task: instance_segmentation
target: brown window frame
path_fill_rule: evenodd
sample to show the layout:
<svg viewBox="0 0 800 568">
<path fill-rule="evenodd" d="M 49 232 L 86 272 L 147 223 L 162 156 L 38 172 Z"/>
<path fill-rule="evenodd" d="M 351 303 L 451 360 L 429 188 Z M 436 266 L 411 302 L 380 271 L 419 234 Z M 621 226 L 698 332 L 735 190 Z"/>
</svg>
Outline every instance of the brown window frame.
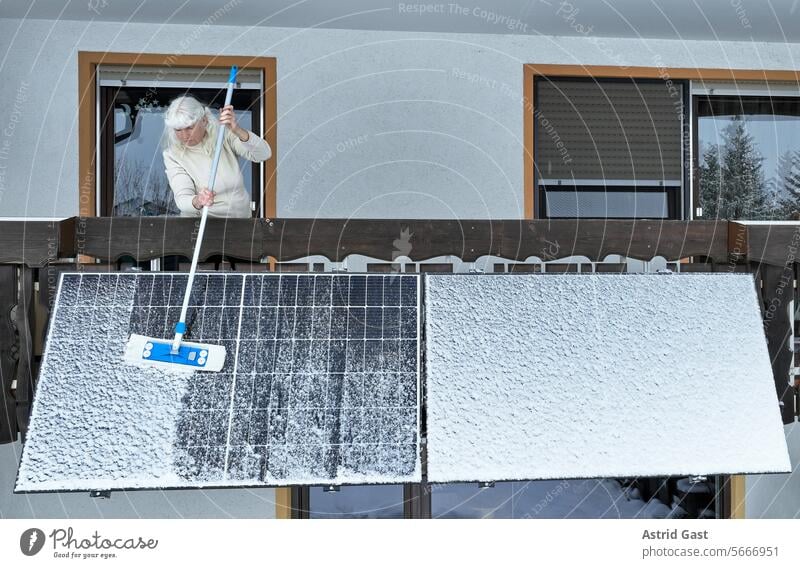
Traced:
<svg viewBox="0 0 800 568">
<path fill-rule="evenodd" d="M 537 188 L 534 158 L 535 104 L 534 84 L 536 76 L 559 77 L 578 77 L 602 79 L 624 78 L 629 79 L 692 80 L 709 81 L 786 81 L 800 83 L 800 70 L 774 70 L 695 68 L 637 67 L 582 65 L 538 64 L 523 64 L 523 204 L 523 219 L 535 219 L 537 212 L 541 210 Z M 697 188 L 696 169 L 689 164 L 692 192 Z M 696 130 L 691 137 L 696 139 Z"/>
<path fill-rule="evenodd" d="M 97 133 L 97 113 L 98 103 L 97 66 L 103 64 L 126 65 L 134 66 L 191 67 L 203 69 L 211 67 L 226 68 L 235 65 L 242 69 L 263 71 L 262 106 L 260 110 L 264 125 L 263 136 L 272 149 L 272 157 L 264 163 L 263 187 L 264 209 L 262 213 L 265 218 L 275 218 L 277 208 L 277 60 L 273 57 L 192 55 L 177 55 L 173 54 L 94 52 L 81 51 L 78 55 L 78 107 L 79 214 L 82 218 L 96 216 L 100 190 L 96 173 L 99 144 Z"/>
</svg>

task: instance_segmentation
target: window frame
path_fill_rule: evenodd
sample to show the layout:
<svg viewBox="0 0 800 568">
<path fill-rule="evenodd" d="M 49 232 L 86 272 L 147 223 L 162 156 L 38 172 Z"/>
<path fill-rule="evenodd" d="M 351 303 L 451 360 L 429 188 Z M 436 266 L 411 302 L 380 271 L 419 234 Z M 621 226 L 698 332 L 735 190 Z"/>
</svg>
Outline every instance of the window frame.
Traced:
<svg viewBox="0 0 800 568">
<path fill-rule="evenodd" d="M 263 209 L 260 213 L 262 218 L 275 218 L 277 206 L 277 89 L 276 58 L 272 57 L 161 54 L 155 53 L 94 52 L 79 51 L 78 56 L 78 125 L 78 209 L 80 217 L 94 217 L 100 214 L 100 170 L 98 156 L 101 120 L 99 109 L 100 90 L 97 69 L 101 64 L 157 67 L 228 68 L 235 65 L 242 69 L 257 70 L 262 73 L 263 82 L 260 111 L 263 136 L 272 149 L 272 157 L 264 163 L 262 183 Z"/>
<path fill-rule="evenodd" d="M 700 104 L 701 100 L 709 100 L 717 97 L 722 98 L 738 98 L 741 106 L 751 99 L 769 99 L 780 103 L 793 102 L 800 104 L 800 90 L 792 96 L 781 90 L 773 92 L 768 89 L 758 92 L 744 88 L 739 94 L 732 94 L 726 90 L 718 93 L 711 89 L 693 86 L 691 90 L 692 158 L 691 170 L 692 176 L 692 185 L 691 192 L 694 205 L 692 213 L 692 217 L 700 220 L 707 219 L 703 214 L 700 204 L 700 138 L 699 134 Z"/>
<path fill-rule="evenodd" d="M 571 77 L 580 77 L 594 79 L 608 79 L 612 78 L 676 80 L 689 81 L 691 86 L 684 91 L 684 97 L 690 97 L 693 93 L 692 81 L 747 82 L 785 82 L 800 84 L 800 70 L 729 69 L 721 68 L 686 68 L 668 67 L 662 64 L 658 66 L 625 66 L 546 64 L 529 63 L 523 65 L 522 105 L 523 119 L 523 219 L 536 219 L 540 208 L 534 159 L 535 153 L 534 133 L 535 129 L 535 98 L 534 85 L 536 77 L 544 75 L 552 78 Z M 696 154 L 695 146 L 697 135 L 692 127 L 693 117 L 693 100 L 689 98 L 684 107 L 690 114 L 686 121 L 684 134 L 688 139 L 690 154 L 684 156 L 684 174 L 689 178 L 683 194 L 683 208 L 685 219 L 694 219 L 694 192 L 696 185 L 694 181 L 693 161 Z"/>
<path fill-rule="evenodd" d="M 538 186 L 539 198 L 541 210 L 539 215 L 543 219 L 610 219 L 620 219 L 677 220 L 681 218 L 680 211 L 682 188 L 673 185 L 655 186 L 647 184 L 626 187 L 610 184 L 606 186 L 599 185 L 595 186 L 578 185 L 574 186 Z M 572 217 L 548 215 L 547 210 L 548 206 L 547 199 L 548 190 L 555 192 L 562 191 L 566 192 L 572 189 L 577 192 L 594 193 L 606 192 L 611 193 L 653 193 L 664 194 L 666 198 L 667 212 L 666 217 L 631 217 L 610 215 L 606 216 L 594 216 L 584 215 Z"/>
</svg>

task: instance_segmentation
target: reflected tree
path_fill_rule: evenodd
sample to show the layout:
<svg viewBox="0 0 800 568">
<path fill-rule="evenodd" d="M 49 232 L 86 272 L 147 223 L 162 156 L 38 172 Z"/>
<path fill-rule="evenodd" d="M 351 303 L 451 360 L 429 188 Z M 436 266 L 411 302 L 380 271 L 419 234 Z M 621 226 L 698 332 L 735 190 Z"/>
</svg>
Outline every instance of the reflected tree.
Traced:
<svg viewBox="0 0 800 568">
<path fill-rule="evenodd" d="M 777 196 L 768 188 L 764 178 L 762 163 L 764 159 L 759 152 L 752 136 L 747 131 L 745 122 L 741 116 L 736 116 L 723 132 L 723 144 L 708 146 L 703 153 L 703 161 L 699 168 L 700 174 L 701 204 L 704 218 L 735 219 L 770 219 L 782 214 L 781 208 L 777 202 Z"/>
<path fill-rule="evenodd" d="M 781 197 L 780 203 L 784 213 L 787 218 L 800 218 L 800 149 L 793 152 L 788 151 L 781 155 L 778 160 L 776 182 L 776 190 Z"/>
<path fill-rule="evenodd" d="M 113 216 L 142 216 L 175 215 L 179 213 L 166 177 L 162 172 L 156 172 L 139 160 L 123 159 L 115 161 L 114 184 L 115 190 Z"/>
</svg>

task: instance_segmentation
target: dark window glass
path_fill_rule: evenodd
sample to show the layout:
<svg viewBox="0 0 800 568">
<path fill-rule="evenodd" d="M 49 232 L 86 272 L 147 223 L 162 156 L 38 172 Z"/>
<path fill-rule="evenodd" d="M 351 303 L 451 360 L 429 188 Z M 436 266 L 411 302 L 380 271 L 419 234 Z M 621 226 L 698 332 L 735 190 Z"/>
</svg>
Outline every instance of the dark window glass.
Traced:
<svg viewBox="0 0 800 568">
<path fill-rule="evenodd" d="M 321 487 L 310 487 L 310 518 L 403 518 L 404 512 L 402 485 L 376 485 L 374 486 L 341 486 L 338 491 L 327 492 Z"/>
<path fill-rule="evenodd" d="M 218 112 L 224 101 L 225 90 L 142 87 L 100 87 L 100 117 L 107 117 L 102 122 L 100 141 L 101 169 L 100 175 L 101 213 L 108 216 L 136 216 L 177 215 L 178 211 L 164 169 L 161 144 L 164 131 L 164 114 L 171 100 L 182 95 L 192 95 Z M 240 127 L 259 133 L 259 94 L 256 89 L 235 90 L 232 101 Z M 253 189 L 260 187 L 258 166 L 240 157 L 240 163 L 246 188 L 258 205 L 260 197 Z"/>
<path fill-rule="evenodd" d="M 535 173 L 538 192 L 537 215 L 551 218 L 634 218 L 681 219 L 684 205 L 683 190 L 686 185 L 684 157 L 689 155 L 685 143 L 686 126 L 684 107 L 686 84 L 682 81 L 561 78 L 538 77 L 535 83 L 534 135 Z"/>
<path fill-rule="evenodd" d="M 680 188 L 665 189 L 661 188 L 640 188 L 636 190 L 628 188 L 580 188 L 568 190 L 547 189 L 543 193 L 547 218 L 633 218 L 666 219 L 673 218 L 676 214 Z"/>
<path fill-rule="evenodd" d="M 560 480 L 498 483 L 491 487 L 482 488 L 477 484 L 434 484 L 432 488 L 431 505 L 433 518 L 546 518 L 550 519 L 571 518 L 667 518 L 672 510 L 656 498 L 645 503 L 636 491 L 622 486 L 619 482 L 609 479 L 593 479 L 588 480 Z"/>
</svg>

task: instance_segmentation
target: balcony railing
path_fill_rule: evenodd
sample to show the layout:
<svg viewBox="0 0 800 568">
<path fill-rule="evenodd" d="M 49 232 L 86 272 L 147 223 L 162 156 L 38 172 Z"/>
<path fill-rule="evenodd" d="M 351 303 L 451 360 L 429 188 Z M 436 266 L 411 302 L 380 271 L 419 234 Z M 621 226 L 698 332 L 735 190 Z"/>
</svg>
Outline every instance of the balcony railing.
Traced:
<svg viewBox="0 0 800 568">
<path fill-rule="evenodd" d="M 402 269 L 406 271 L 450 271 L 453 265 L 442 262 L 443 257 L 470 264 L 490 258 L 483 266 L 488 271 L 528 271 L 625 272 L 628 258 L 646 262 L 656 258 L 676 272 L 752 272 L 762 301 L 762 312 L 777 394 L 785 424 L 796 420 L 797 390 L 792 373 L 797 364 L 790 346 L 795 324 L 790 302 L 800 300 L 796 283 L 800 277 L 800 222 L 753 223 L 720 221 L 484 220 L 352 219 L 211 219 L 208 224 L 201 253 L 205 266 L 242 270 L 320 270 L 325 263 L 307 262 L 308 257 L 325 257 L 330 268 L 359 254 L 367 258 L 367 270 L 382 271 Z M 148 270 L 157 259 L 191 257 L 196 229 L 195 219 L 156 217 L 128 218 L 75 218 L 60 220 L 0 220 L 0 380 L 4 392 L 0 407 L 0 443 L 10 442 L 26 432 L 48 317 L 55 295 L 60 271 L 112 271 L 138 266 Z"/>
</svg>

